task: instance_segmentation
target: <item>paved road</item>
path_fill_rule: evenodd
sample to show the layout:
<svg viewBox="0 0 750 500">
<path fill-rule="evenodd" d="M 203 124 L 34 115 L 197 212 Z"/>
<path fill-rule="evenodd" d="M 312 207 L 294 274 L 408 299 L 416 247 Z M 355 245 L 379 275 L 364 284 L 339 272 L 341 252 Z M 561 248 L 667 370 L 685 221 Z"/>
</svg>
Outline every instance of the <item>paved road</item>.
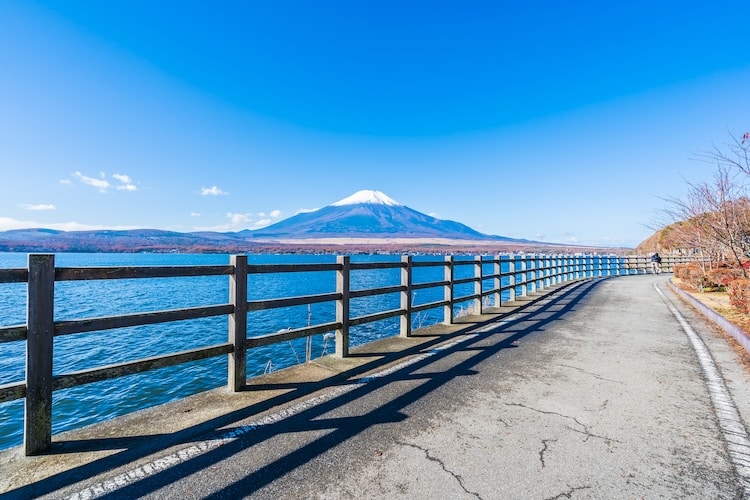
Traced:
<svg viewBox="0 0 750 500">
<path fill-rule="evenodd" d="M 750 378 L 727 341 L 668 290 L 665 277 L 649 275 L 590 281 L 563 290 L 499 322 L 474 325 L 448 341 L 379 374 L 340 385 L 317 396 L 238 421 L 161 456 L 155 455 L 48 494 L 53 498 L 98 496 L 114 498 L 389 498 L 430 499 L 581 498 L 747 498 L 750 488 L 745 467 L 750 466 L 741 419 L 733 411 L 750 418 Z M 717 365 L 724 379 L 707 383 L 701 360 Z M 712 356 L 700 358 L 685 328 L 702 338 Z M 713 401 L 725 386 L 732 400 L 719 400 L 720 412 L 715 411 Z"/>
</svg>

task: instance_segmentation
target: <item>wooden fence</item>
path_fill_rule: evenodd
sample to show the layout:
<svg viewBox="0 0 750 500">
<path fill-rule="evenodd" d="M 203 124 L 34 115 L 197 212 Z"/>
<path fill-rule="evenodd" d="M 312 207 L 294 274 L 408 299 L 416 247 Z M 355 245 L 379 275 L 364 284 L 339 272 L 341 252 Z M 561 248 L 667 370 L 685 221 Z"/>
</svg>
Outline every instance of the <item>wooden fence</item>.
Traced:
<svg viewBox="0 0 750 500">
<path fill-rule="evenodd" d="M 246 384 L 246 354 L 248 349 L 328 332 L 335 332 L 335 356 L 345 357 L 350 353 L 349 330 L 354 326 L 395 317 L 400 317 L 400 336 L 410 336 L 412 332 L 412 316 L 424 310 L 442 308 L 444 323 L 452 323 L 456 304 L 469 302 L 472 310 L 481 313 L 485 301 L 499 307 L 503 293 L 511 300 L 563 282 L 601 276 L 619 276 L 650 272 L 650 260 L 644 256 L 556 255 L 518 255 L 478 256 L 468 259 L 448 256 L 440 260 L 416 260 L 411 256 L 403 256 L 399 262 L 352 262 L 350 256 L 339 256 L 332 264 L 273 264 L 251 265 L 245 255 L 231 255 L 229 265 L 160 267 L 95 267 L 57 268 L 52 254 L 30 254 L 27 269 L 0 269 L 0 283 L 27 283 L 27 322 L 22 325 L 0 326 L 0 342 L 26 341 L 26 361 L 25 380 L 0 386 L 0 403 L 25 398 L 24 429 L 24 449 L 28 456 L 49 450 L 52 436 L 52 392 L 58 390 L 218 356 L 228 356 L 228 387 L 233 391 L 240 391 Z M 94 318 L 58 321 L 54 317 L 54 284 L 61 281 L 191 277 L 227 275 L 230 283 L 228 303 L 223 304 Z M 53 376 L 53 339 L 58 336 L 209 317 L 228 316 L 228 338 L 224 343 Z M 248 300 L 248 277 L 253 274 L 314 272 L 327 271 L 336 273 L 336 292 L 279 299 Z M 335 301 L 335 321 L 248 338 L 248 312 Z M 400 269 L 400 285 L 351 291 L 350 274 L 353 270 Z M 400 308 L 350 318 L 350 301 L 357 298 L 396 293 L 400 294 Z M 443 280 L 414 284 L 413 269 L 422 267 L 443 268 Z M 413 292 L 428 288 L 443 288 L 443 300 L 417 305 L 412 304 Z M 689 261 L 687 257 L 667 256 L 661 267 L 668 273 L 675 263 Z M 472 266 L 474 271 L 470 277 L 456 279 L 453 272 L 461 266 Z M 473 292 L 464 296 L 455 296 L 456 286 L 473 283 Z M 482 290 L 485 281 L 494 283 L 490 289 Z M 489 275 L 482 271 L 488 267 L 494 269 Z"/>
</svg>

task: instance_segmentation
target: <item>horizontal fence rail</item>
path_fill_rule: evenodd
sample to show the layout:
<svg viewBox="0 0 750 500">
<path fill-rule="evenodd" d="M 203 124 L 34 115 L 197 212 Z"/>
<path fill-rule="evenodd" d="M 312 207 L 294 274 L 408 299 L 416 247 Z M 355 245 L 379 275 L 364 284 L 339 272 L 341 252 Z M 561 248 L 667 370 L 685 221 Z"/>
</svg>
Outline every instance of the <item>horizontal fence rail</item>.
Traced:
<svg viewBox="0 0 750 500">
<path fill-rule="evenodd" d="M 25 398 L 24 447 L 28 456 L 50 449 L 52 433 L 52 391 L 219 356 L 228 356 L 227 385 L 233 391 L 240 391 L 247 383 L 247 350 L 320 334 L 332 334 L 335 338 L 335 356 L 346 357 L 350 350 L 350 327 L 399 317 L 399 336 L 411 336 L 414 316 L 431 309 L 442 309 L 442 323 L 453 323 L 458 304 L 467 304 L 467 310 L 481 314 L 486 307 L 500 307 L 504 296 L 510 301 L 561 283 L 588 278 L 650 273 L 651 263 L 648 256 L 580 255 L 510 255 L 463 257 L 450 256 L 426 261 L 403 255 L 399 262 L 352 262 L 350 256 L 338 256 L 334 264 L 249 264 L 246 255 L 231 256 L 229 265 L 198 266 L 102 267 L 56 268 L 53 254 L 30 254 L 27 269 L 0 269 L 0 283 L 27 283 L 26 324 L 0 326 L 0 343 L 26 341 L 26 380 L 0 385 L 0 403 Z M 228 303 L 121 315 L 57 321 L 54 316 L 54 283 L 65 281 L 200 277 L 223 275 L 229 278 Z M 53 376 L 53 346 L 55 337 L 97 331 L 203 318 L 225 315 L 228 319 L 227 342 L 137 360 L 106 365 Z M 248 300 L 248 286 L 254 275 L 335 272 L 335 292 L 257 300 Z M 335 303 L 335 317 L 319 324 L 248 337 L 248 313 L 260 311 L 323 303 Z M 351 290 L 351 273 L 374 270 L 396 270 L 400 272 L 400 285 Z M 351 317 L 351 300 L 398 294 L 400 307 Z M 416 305 L 413 297 L 419 290 L 442 290 L 442 299 Z M 441 279 L 414 283 L 415 273 L 424 268 L 442 269 Z M 670 273 L 675 264 L 694 260 L 685 256 L 664 256 L 661 269 Z M 455 296 L 457 287 L 470 288 L 472 293 Z"/>
</svg>

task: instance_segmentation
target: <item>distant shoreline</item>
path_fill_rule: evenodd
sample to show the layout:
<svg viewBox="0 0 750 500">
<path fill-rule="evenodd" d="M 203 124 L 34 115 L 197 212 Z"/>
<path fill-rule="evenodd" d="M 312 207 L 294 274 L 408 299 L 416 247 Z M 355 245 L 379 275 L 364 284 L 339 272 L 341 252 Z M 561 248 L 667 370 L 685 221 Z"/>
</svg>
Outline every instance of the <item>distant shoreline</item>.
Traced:
<svg viewBox="0 0 750 500">
<path fill-rule="evenodd" d="M 213 245 L 172 245 L 165 243 L 140 241 L 132 244 L 121 242 L 110 244 L 106 242 L 87 242 L 43 241 L 25 242 L 17 241 L 9 242 L 0 240 L 0 251 L 20 253 L 145 253 L 254 254 L 312 254 L 317 253 L 350 254 L 394 253 L 401 254 L 418 253 L 441 254 L 477 254 L 521 253 L 560 254 L 578 253 L 624 255 L 634 250 L 627 248 L 599 247 L 532 242 L 518 242 L 475 240 L 456 240 L 440 238 L 363 238 L 353 237 L 339 238 L 330 237 L 326 238 L 262 240 L 245 241 L 241 245 L 234 241 L 229 244 L 216 241 Z"/>
</svg>

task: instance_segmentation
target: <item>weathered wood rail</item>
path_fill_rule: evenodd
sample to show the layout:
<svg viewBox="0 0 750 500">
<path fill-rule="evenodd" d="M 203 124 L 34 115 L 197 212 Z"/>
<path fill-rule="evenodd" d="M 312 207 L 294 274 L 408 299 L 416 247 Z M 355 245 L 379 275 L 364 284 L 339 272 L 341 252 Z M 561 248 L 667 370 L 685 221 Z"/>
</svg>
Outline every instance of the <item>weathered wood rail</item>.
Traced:
<svg viewBox="0 0 750 500">
<path fill-rule="evenodd" d="M 563 282 L 599 276 L 616 276 L 646 273 L 651 267 L 647 256 L 555 255 L 515 255 L 481 256 L 465 259 L 448 256 L 441 260 L 417 261 L 411 256 L 403 256 L 399 262 L 352 262 L 349 256 L 340 256 L 332 264 L 273 264 L 251 265 L 245 255 L 231 256 L 229 265 L 160 267 L 94 267 L 56 268 L 54 254 L 30 254 L 27 269 L 0 269 L 0 283 L 27 283 L 26 325 L 0 326 L 0 342 L 26 341 L 25 380 L 0 386 L 0 403 L 25 398 L 24 429 L 24 451 L 29 456 L 50 449 L 52 434 L 52 392 L 58 390 L 218 356 L 228 356 L 227 384 L 230 390 L 239 392 L 246 384 L 247 349 L 335 331 L 335 356 L 345 357 L 350 353 L 349 329 L 354 326 L 399 316 L 400 336 L 411 336 L 413 315 L 425 310 L 442 308 L 444 323 L 453 323 L 456 304 L 469 302 L 472 310 L 481 313 L 485 301 L 495 306 L 501 305 L 503 293 L 511 300 Z M 54 317 L 54 284 L 61 281 L 197 277 L 227 275 L 230 283 L 228 303 L 187 308 L 103 317 L 58 321 Z M 53 339 L 58 336 L 209 317 L 228 316 L 228 342 L 178 352 L 53 376 Z M 336 292 L 277 299 L 248 300 L 248 277 L 256 274 L 314 272 L 336 272 Z M 335 301 L 335 319 L 330 322 L 248 338 L 248 312 Z M 350 275 L 353 270 L 400 269 L 400 285 L 351 291 Z M 357 298 L 394 293 L 400 294 L 400 308 L 350 318 L 350 301 Z M 443 280 L 415 283 L 413 269 L 422 267 L 443 268 Z M 415 290 L 443 288 L 443 300 L 414 305 L 412 299 Z M 662 263 L 663 271 L 670 272 L 674 263 L 689 261 L 688 257 L 666 256 Z M 470 277 L 455 278 L 454 270 L 461 266 L 473 266 L 474 272 Z M 456 286 L 473 283 L 473 293 L 455 297 Z M 493 282 L 491 289 L 483 290 L 483 282 Z M 489 265 L 493 270 L 489 275 L 483 272 Z"/>
</svg>

